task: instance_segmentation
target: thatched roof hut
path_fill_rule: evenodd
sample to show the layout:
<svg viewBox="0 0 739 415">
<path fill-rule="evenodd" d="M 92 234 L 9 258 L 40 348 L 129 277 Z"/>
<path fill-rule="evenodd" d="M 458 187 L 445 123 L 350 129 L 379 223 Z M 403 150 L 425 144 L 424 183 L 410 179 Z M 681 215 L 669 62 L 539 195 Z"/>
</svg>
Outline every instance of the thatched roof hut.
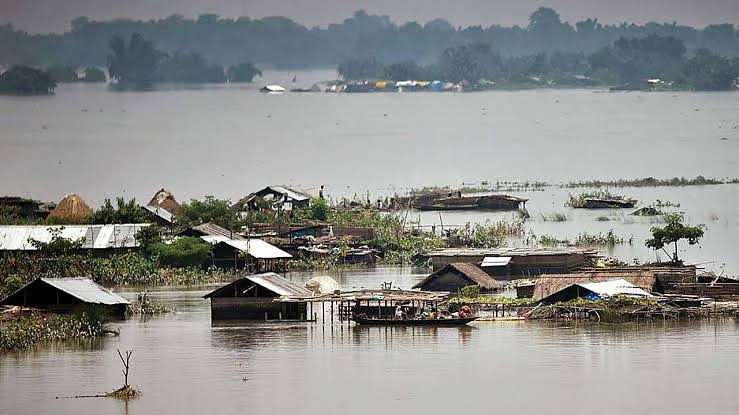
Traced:
<svg viewBox="0 0 739 415">
<path fill-rule="evenodd" d="M 148 206 L 156 207 L 161 208 L 165 210 L 174 215 L 178 215 L 181 210 L 181 206 L 176 200 L 170 191 L 163 188 L 156 192 L 152 199 L 149 201 Z"/>
<path fill-rule="evenodd" d="M 549 274 L 541 275 L 536 281 L 534 289 L 534 299 L 539 300 L 559 291 L 573 284 L 604 282 L 616 279 L 622 279 L 650 293 L 657 290 L 657 279 L 652 271 L 644 269 L 638 269 L 630 270 L 620 269 L 610 270 L 604 269 L 602 270 L 585 272 L 574 274 Z"/>
<path fill-rule="evenodd" d="M 89 216 L 93 215 L 93 211 L 79 195 L 75 194 L 69 194 L 63 198 L 48 216 L 47 219 L 55 219 L 69 221 L 80 221 Z"/>
<path fill-rule="evenodd" d="M 470 285 L 476 285 L 480 287 L 481 291 L 486 292 L 494 291 L 500 288 L 500 284 L 491 276 L 474 264 L 466 263 L 450 263 L 443 268 L 434 272 L 412 287 L 427 291 L 439 291 L 458 292 L 463 288 Z"/>
</svg>

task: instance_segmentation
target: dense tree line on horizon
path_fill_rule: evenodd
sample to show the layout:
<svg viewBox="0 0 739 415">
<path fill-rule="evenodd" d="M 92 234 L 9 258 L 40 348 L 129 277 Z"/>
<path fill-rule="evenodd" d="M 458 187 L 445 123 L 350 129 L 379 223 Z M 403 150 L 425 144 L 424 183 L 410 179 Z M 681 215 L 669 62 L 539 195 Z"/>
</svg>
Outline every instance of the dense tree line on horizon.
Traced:
<svg viewBox="0 0 739 415">
<path fill-rule="evenodd" d="M 423 65 L 411 60 L 384 65 L 375 58 L 350 59 L 338 65 L 337 71 L 344 80 L 427 80 L 476 83 L 483 80 L 514 87 L 530 86 L 561 86 L 629 85 L 636 89 L 647 83 L 649 79 L 659 79 L 675 88 L 699 90 L 725 90 L 733 87 L 739 77 L 739 58 L 729 59 L 705 49 L 698 49 L 690 59 L 686 57 L 686 48 L 683 42 L 673 37 L 651 35 L 641 38 L 622 38 L 589 54 L 556 52 L 552 54 L 541 53 L 515 57 L 504 57 L 487 44 L 475 44 L 452 47 L 442 52 L 435 63 Z"/>
<path fill-rule="evenodd" d="M 226 71 L 221 65 L 208 63 L 204 57 L 198 53 L 178 51 L 170 55 L 157 49 L 151 41 L 145 39 L 139 34 L 132 34 L 128 43 L 119 36 L 113 36 L 109 41 L 110 51 L 108 58 L 108 67 L 111 78 L 124 86 L 143 87 L 160 82 L 183 83 L 222 83 L 227 81 L 236 82 L 252 82 L 254 77 L 262 73 L 250 62 L 245 62 L 232 66 Z"/>
<path fill-rule="evenodd" d="M 62 34 L 30 34 L 15 29 L 10 25 L 0 26 L 0 65 L 20 64 L 38 66 L 58 65 L 101 66 L 106 63 L 109 39 L 116 35 L 127 39 L 135 32 L 152 42 L 165 53 L 172 54 L 178 51 L 198 54 L 209 63 L 227 66 L 250 60 L 262 66 L 280 68 L 331 67 L 350 59 L 374 57 L 382 64 L 413 61 L 423 65 L 434 62 L 446 49 L 473 44 L 488 44 L 503 57 L 514 57 L 560 53 L 590 54 L 622 38 L 641 38 L 651 35 L 676 38 L 685 44 L 688 56 L 703 48 L 728 57 L 739 56 L 739 32 L 733 24 L 710 25 L 702 29 L 672 23 L 622 24 L 612 25 L 602 24 L 596 19 L 586 19 L 572 24 L 562 21 L 557 12 L 550 8 L 540 8 L 532 13 L 527 26 L 504 27 L 500 25 L 455 27 L 443 19 L 436 19 L 422 25 L 416 22 L 396 24 L 387 16 L 369 14 L 360 10 L 340 23 L 310 28 L 283 17 L 225 19 L 212 14 L 204 14 L 193 20 L 176 14 L 164 19 L 146 21 L 123 19 L 96 22 L 80 16 L 71 22 L 71 30 Z M 181 56 L 187 60 L 193 56 Z"/>
</svg>

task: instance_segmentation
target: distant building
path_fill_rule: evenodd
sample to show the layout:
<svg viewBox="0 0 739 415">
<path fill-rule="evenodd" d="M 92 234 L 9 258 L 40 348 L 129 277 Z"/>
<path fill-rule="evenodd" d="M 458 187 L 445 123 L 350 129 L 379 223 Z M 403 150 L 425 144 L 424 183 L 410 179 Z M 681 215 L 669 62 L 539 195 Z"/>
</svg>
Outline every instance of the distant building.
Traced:
<svg viewBox="0 0 739 415">
<path fill-rule="evenodd" d="M 112 250 L 138 248 L 137 234 L 141 229 L 151 225 L 147 224 L 113 224 L 109 225 L 0 225 L 0 251 L 33 251 L 37 249 L 28 241 L 32 240 L 47 243 L 52 240 L 54 230 L 58 232 L 61 237 L 74 241 L 83 240 L 82 249 L 103 250 Z"/>
<path fill-rule="evenodd" d="M 29 307 L 41 309 L 53 312 L 67 313 L 75 311 L 86 306 L 93 306 L 100 307 L 108 311 L 111 316 L 124 317 L 128 301 L 105 288 L 86 278 L 37 278 L 1 301 L 0 305 Z"/>
<path fill-rule="evenodd" d="M 274 273 L 264 273 L 244 277 L 203 296 L 211 300 L 211 316 L 212 320 L 235 319 L 258 320 L 310 320 L 306 302 L 279 302 L 273 301 L 282 296 L 298 296 L 307 297 L 312 295 L 311 291 L 297 284 L 293 283 Z"/>
<path fill-rule="evenodd" d="M 45 219 L 56 206 L 54 203 L 47 202 L 26 198 L 14 196 L 0 196 L 0 206 L 4 206 L 13 209 L 20 218 L 29 219 Z"/>
<path fill-rule="evenodd" d="M 167 226 L 171 228 L 175 221 L 175 218 L 181 213 L 181 205 L 177 202 L 172 193 L 163 188 L 158 191 L 155 194 L 146 206 L 141 207 L 152 214 L 152 220 L 157 223 L 163 226 Z"/>
<path fill-rule="evenodd" d="M 499 289 L 500 285 L 496 280 L 474 264 L 468 263 L 450 263 L 431 274 L 422 281 L 413 286 L 413 288 L 425 291 L 445 291 L 453 293 L 459 293 L 465 286 L 475 285 L 479 286 L 481 292 L 492 292 Z"/>
<path fill-rule="evenodd" d="M 268 186 L 243 198 L 232 206 L 239 211 L 255 210 L 260 209 L 259 201 L 268 202 L 272 207 L 287 211 L 297 208 L 308 208 L 310 203 L 310 195 L 302 191 L 283 186 Z"/>
<path fill-rule="evenodd" d="M 528 277 L 542 274 L 567 273 L 580 268 L 592 266 L 597 258 L 597 252 L 592 250 L 573 248 L 498 248 L 494 249 L 480 248 L 448 248 L 428 252 L 422 255 L 431 259 L 434 270 L 438 270 L 450 263 L 471 263 L 476 265 L 483 266 L 483 270 L 491 270 L 491 274 L 500 279 L 509 279 L 517 277 Z M 501 258 L 501 265 L 491 267 L 485 266 L 491 263 L 491 258 Z M 504 257 L 506 264 L 502 266 Z M 487 259 L 488 263 L 482 263 Z"/>
</svg>

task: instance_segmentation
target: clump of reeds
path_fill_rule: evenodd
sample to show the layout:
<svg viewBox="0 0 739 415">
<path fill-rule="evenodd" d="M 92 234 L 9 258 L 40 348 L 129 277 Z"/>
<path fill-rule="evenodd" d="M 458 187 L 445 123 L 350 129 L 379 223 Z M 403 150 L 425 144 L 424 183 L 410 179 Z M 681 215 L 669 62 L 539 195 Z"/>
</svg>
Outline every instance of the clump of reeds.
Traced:
<svg viewBox="0 0 739 415">
<path fill-rule="evenodd" d="M 688 186 L 715 185 L 729 183 L 735 183 L 738 179 L 724 180 L 709 178 L 699 175 L 694 178 L 676 177 L 665 179 L 658 179 L 653 177 L 649 177 L 636 179 L 622 179 L 606 181 L 604 180 L 593 180 L 572 182 L 568 183 L 563 186 L 568 188 L 589 187 L 597 188 L 602 187 L 662 187 L 671 186 L 675 187 Z"/>
<path fill-rule="evenodd" d="M 541 217 L 542 221 L 547 222 L 564 222 L 568 221 L 568 217 L 563 213 L 553 213 L 551 214 L 541 214 Z"/>
</svg>

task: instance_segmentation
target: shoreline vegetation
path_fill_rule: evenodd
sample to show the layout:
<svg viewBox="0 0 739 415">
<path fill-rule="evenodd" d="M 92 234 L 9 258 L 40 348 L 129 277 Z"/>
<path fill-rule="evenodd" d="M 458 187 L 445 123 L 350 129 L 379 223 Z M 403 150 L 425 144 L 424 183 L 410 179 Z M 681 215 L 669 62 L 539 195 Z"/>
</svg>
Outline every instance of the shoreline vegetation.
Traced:
<svg viewBox="0 0 739 415">
<path fill-rule="evenodd" d="M 739 76 L 739 31 L 731 24 L 710 25 L 703 29 L 664 23 L 605 25 L 592 17 L 572 24 L 563 20 L 554 8 L 542 7 L 530 13 L 528 26 L 455 27 L 443 19 L 435 19 L 423 25 L 413 21 L 397 26 L 388 16 L 370 15 L 361 10 L 342 22 L 323 28 L 307 28 L 285 17 L 226 19 L 214 14 L 201 14 L 195 21 L 176 14 L 164 19 L 144 21 L 127 20 L 94 21 L 82 16 L 71 21 L 71 31 L 61 34 L 34 35 L 15 29 L 11 24 L 0 26 L 0 65 L 45 68 L 55 82 L 104 82 L 106 77 L 100 68 L 107 65 L 114 90 L 149 90 L 159 83 L 205 83 L 250 82 L 262 72 L 258 67 L 291 70 L 310 68 L 336 68 L 342 80 L 329 80 L 309 87 L 293 85 L 292 92 L 476 91 L 494 89 L 515 90 L 519 89 L 573 87 L 609 87 L 613 90 L 673 91 L 680 90 L 704 91 L 736 89 Z M 10 89 L 0 89 L 0 93 L 29 94 L 14 83 Z"/>
</svg>

